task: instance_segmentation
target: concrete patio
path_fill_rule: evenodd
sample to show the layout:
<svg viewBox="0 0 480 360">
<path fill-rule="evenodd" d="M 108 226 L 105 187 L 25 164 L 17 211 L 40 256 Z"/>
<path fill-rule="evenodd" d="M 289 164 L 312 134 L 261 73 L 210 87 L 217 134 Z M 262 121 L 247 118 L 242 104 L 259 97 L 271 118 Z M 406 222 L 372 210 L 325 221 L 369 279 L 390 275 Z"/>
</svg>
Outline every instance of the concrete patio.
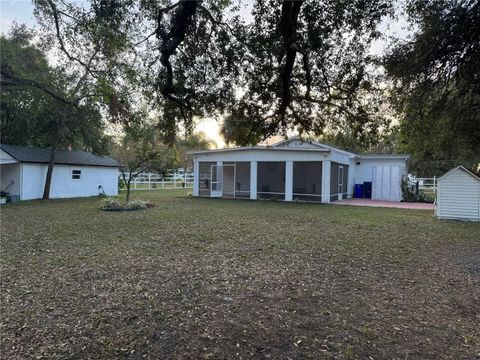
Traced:
<svg viewBox="0 0 480 360">
<path fill-rule="evenodd" d="M 350 199 L 345 199 L 333 202 L 332 204 L 339 205 L 365 206 L 374 207 L 399 208 L 402 209 L 430 210 L 435 210 L 435 204 L 429 203 L 400 202 L 395 202 L 372 200 L 368 199 L 356 198 Z"/>
</svg>

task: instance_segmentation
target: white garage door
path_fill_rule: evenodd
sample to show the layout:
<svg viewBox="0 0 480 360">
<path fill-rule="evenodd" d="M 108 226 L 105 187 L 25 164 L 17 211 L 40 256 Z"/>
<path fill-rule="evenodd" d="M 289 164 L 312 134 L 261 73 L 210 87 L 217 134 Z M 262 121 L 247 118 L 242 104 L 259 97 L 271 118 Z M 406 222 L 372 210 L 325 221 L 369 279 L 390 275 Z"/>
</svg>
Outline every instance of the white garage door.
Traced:
<svg viewBox="0 0 480 360">
<path fill-rule="evenodd" d="M 373 169 L 372 196 L 372 200 L 393 201 L 401 201 L 402 197 L 401 190 L 401 171 L 400 167 L 396 166 L 374 166 Z"/>
</svg>

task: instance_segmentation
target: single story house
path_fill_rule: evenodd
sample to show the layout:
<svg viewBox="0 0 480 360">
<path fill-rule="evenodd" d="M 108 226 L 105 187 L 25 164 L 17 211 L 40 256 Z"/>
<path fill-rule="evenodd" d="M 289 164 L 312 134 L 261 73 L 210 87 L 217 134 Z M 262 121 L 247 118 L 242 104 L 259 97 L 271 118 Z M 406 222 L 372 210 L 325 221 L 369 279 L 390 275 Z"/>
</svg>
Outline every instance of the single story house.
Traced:
<svg viewBox="0 0 480 360">
<path fill-rule="evenodd" d="M 121 165 L 117 160 L 107 157 L 100 157 L 86 151 L 56 151 L 50 193 L 50 198 L 63 198 L 84 197 L 98 195 L 102 190 L 108 195 L 114 196 L 118 194 L 118 172 Z M 0 144 L 0 166 L 1 190 L 6 191 L 10 194 L 19 196 L 20 200 L 28 200 L 42 198 L 51 149 Z"/>
<path fill-rule="evenodd" d="M 263 199 L 276 199 L 288 201 L 298 200 L 328 203 L 353 196 L 355 184 L 366 184 L 371 190 L 371 199 L 390 201 L 400 201 L 402 197 L 401 184 L 407 173 L 408 155 L 359 155 L 317 142 L 308 142 L 296 137 L 268 146 L 242 147 L 190 152 L 193 157 L 194 167 L 194 196 Z"/>
<path fill-rule="evenodd" d="M 438 179 L 437 201 L 436 208 L 436 214 L 439 219 L 452 219 L 461 220 L 480 221 L 480 178 L 462 166 L 458 166 L 448 172 Z"/>
</svg>

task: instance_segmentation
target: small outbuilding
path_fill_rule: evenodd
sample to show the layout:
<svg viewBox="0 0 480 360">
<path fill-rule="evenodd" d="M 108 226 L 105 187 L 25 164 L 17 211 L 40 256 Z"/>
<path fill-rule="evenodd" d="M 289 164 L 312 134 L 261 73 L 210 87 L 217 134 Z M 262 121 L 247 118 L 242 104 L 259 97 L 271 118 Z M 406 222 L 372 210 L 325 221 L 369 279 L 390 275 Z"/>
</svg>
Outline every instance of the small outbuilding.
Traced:
<svg viewBox="0 0 480 360">
<path fill-rule="evenodd" d="M 101 157 L 85 151 L 56 151 L 50 193 L 50 198 L 67 198 L 95 196 L 102 192 L 110 196 L 118 196 L 118 173 L 121 165 L 118 161 L 109 157 Z M 42 198 L 50 155 L 50 149 L 12 145 L 0 144 L 0 166 L 1 190 L 5 191 L 21 200 L 28 200 Z"/>
<path fill-rule="evenodd" d="M 480 178 L 462 166 L 459 166 L 451 170 L 438 179 L 438 190 L 437 197 L 436 216 L 441 219 L 452 219 L 461 220 L 480 221 Z"/>
<path fill-rule="evenodd" d="M 270 146 L 255 146 L 191 152 L 194 164 L 194 196 L 258 199 L 275 199 L 287 201 L 303 201 L 329 203 L 354 196 L 355 185 L 361 184 L 368 188 L 368 195 L 363 197 L 385 201 L 400 201 L 402 197 L 401 184 L 407 173 L 408 155 L 356 154 L 317 142 L 303 140 L 299 138 L 292 138 Z"/>
</svg>

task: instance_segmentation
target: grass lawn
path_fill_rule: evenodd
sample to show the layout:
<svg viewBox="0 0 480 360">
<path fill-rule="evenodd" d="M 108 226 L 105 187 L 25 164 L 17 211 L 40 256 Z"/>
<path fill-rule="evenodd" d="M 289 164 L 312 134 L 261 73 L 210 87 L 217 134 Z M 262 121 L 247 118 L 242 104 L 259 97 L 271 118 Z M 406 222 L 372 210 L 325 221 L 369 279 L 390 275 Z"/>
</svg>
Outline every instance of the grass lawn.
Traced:
<svg viewBox="0 0 480 360">
<path fill-rule="evenodd" d="M 89 358 L 166 359 L 306 359 L 332 358 L 347 359 L 473 359 L 480 357 L 480 224 L 438 221 L 427 211 L 324 205 L 190 198 L 182 191 L 135 191 L 132 195 L 154 201 L 158 207 L 138 212 L 102 212 L 99 199 L 35 201 L 1 207 L 1 338 L 0 359 L 85 359 Z"/>
</svg>

